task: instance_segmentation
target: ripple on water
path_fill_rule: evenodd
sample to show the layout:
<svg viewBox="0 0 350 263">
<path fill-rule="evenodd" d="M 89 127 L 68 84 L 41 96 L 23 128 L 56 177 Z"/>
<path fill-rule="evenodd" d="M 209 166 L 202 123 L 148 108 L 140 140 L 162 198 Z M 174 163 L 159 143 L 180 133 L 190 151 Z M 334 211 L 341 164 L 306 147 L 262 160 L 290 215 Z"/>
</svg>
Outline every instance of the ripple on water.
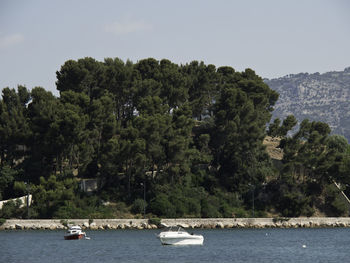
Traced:
<svg viewBox="0 0 350 263">
<path fill-rule="evenodd" d="M 344 228 L 331 228 L 329 229 L 223 229 L 211 230 L 197 229 L 193 232 L 202 234 L 205 238 L 203 246 L 162 246 L 155 236 L 160 230 L 128 230 L 88 231 L 89 240 L 76 240 L 68 241 L 63 239 L 64 231 L 0 231 L 0 262 L 10 263 L 15 262 L 69 262 L 73 256 L 79 258 L 79 262 L 87 263 L 92 262 L 190 262 L 270 262 L 348 262 L 348 247 L 350 236 L 350 229 Z"/>
</svg>

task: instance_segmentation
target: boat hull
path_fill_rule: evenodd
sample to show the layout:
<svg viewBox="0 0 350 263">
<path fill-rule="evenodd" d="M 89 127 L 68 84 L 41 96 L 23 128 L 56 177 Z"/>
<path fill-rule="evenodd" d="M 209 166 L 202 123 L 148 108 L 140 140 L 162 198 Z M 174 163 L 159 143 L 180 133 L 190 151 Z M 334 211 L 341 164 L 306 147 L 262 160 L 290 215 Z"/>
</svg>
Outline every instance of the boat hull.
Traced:
<svg viewBox="0 0 350 263">
<path fill-rule="evenodd" d="M 160 240 L 162 245 L 203 245 L 204 237 L 203 239 L 203 236 L 192 235 L 194 236 L 184 238 L 182 237 L 159 237 Z"/>
<path fill-rule="evenodd" d="M 168 231 L 164 231 L 159 234 L 158 237 L 160 240 L 162 245 L 202 245 L 205 238 L 201 235 L 194 235 L 192 232 L 191 234 L 179 227 L 177 231 L 172 230 L 172 226 Z"/>
<path fill-rule="evenodd" d="M 67 240 L 76 240 L 84 238 L 85 235 L 83 234 L 75 234 L 73 235 L 68 235 L 64 236 L 64 239 Z"/>
</svg>

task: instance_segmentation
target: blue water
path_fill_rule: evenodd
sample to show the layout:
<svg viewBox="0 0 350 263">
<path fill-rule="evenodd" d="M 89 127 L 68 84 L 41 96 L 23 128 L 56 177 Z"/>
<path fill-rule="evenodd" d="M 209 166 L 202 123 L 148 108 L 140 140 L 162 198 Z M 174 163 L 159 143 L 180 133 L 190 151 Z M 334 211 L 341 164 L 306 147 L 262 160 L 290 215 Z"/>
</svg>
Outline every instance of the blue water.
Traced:
<svg viewBox="0 0 350 263">
<path fill-rule="evenodd" d="M 350 229 L 344 228 L 333 228 L 331 229 L 239 229 L 209 230 L 197 229 L 191 232 L 201 234 L 205 237 L 203 246 L 162 246 L 156 236 L 161 231 L 157 230 L 126 230 L 86 231 L 91 240 L 63 240 L 64 231 L 0 231 L 0 262 L 83 262 L 87 263 L 92 262 L 203 262 L 287 262 L 291 263 L 298 262 L 350 262 Z"/>
</svg>

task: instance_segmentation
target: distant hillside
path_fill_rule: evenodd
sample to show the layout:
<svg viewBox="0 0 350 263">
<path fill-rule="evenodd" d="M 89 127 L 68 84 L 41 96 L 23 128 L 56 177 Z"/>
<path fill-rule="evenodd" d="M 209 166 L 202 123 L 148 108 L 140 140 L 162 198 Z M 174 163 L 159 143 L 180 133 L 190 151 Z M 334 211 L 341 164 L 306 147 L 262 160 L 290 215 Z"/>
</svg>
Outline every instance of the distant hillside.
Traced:
<svg viewBox="0 0 350 263">
<path fill-rule="evenodd" d="M 332 129 L 332 133 L 344 135 L 350 142 L 350 66 L 343 71 L 328 72 L 323 74 L 317 73 L 312 74 L 304 73 L 288 75 L 277 79 L 265 80 L 266 83 L 274 90 L 278 92 L 280 96 L 274 108 L 273 119 L 277 118 L 283 119 L 288 115 L 292 114 L 300 121 L 307 118 L 310 120 L 320 121 L 328 123 Z"/>
</svg>

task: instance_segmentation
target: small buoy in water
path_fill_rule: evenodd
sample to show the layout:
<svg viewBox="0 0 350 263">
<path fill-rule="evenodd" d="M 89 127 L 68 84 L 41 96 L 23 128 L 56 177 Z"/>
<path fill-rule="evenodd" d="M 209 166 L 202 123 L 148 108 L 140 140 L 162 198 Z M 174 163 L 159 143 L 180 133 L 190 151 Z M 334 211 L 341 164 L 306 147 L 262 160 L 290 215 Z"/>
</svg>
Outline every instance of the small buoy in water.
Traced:
<svg viewBox="0 0 350 263">
<path fill-rule="evenodd" d="M 268 233 L 264 234 L 267 236 L 268 236 Z"/>
<path fill-rule="evenodd" d="M 304 248 L 306 248 L 306 245 L 304 244 L 301 246 Z"/>
</svg>

